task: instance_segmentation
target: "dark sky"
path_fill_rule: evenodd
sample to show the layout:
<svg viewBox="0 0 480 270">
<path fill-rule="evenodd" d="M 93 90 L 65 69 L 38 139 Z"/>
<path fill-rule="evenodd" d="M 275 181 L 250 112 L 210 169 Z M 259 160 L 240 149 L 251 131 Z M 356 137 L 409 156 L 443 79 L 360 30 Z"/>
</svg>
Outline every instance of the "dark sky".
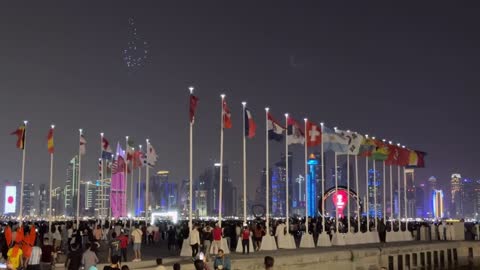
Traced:
<svg viewBox="0 0 480 270">
<path fill-rule="evenodd" d="M 306 116 L 313 120 L 399 142 L 413 148 L 428 152 L 427 168 L 416 171 L 416 181 L 422 181 L 433 175 L 445 183 L 454 171 L 465 177 L 479 179 L 477 156 L 480 146 L 476 143 L 479 131 L 478 119 L 480 43 L 480 9 L 455 0 L 442 5 L 437 1 L 402 1 L 393 6 L 386 2 L 358 1 L 337 3 L 315 1 L 265 2 L 184 2 L 173 5 L 158 1 L 123 4 L 117 1 L 89 4 L 41 1 L 21 4 L 12 2 L 0 4 L 0 143 L 2 157 L 0 178 L 4 181 L 20 179 L 21 152 L 14 148 L 14 138 L 8 134 L 24 119 L 30 120 L 28 140 L 26 182 L 48 183 L 49 161 L 46 149 L 46 136 L 50 123 L 56 123 L 55 183 L 59 185 L 65 181 L 67 161 L 78 152 L 78 128 L 84 128 L 88 146 L 83 176 L 96 177 L 100 141 L 99 134 L 102 130 L 113 145 L 128 134 L 139 144 L 149 137 L 160 155 L 156 169 L 169 169 L 174 181 L 188 177 L 188 86 L 193 84 L 200 99 L 195 130 L 195 176 L 219 157 L 220 93 L 224 92 L 233 114 L 234 128 L 225 132 L 225 161 L 230 163 L 232 180 L 241 188 L 241 101 L 246 100 L 257 122 L 259 135 L 248 146 L 248 185 L 253 191 L 260 179 L 260 171 L 264 164 L 264 108 L 267 104 L 279 120 L 287 111 L 300 120 Z M 138 33 L 150 43 L 147 63 L 132 76 L 122 60 L 122 50 L 128 45 L 128 17 L 135 17 Z M 294 174 L 302 173 L 302 147 L 296 147 Z M 276 160 L 285 146 L 272 144 L 271 161 Z"/>
</svg>

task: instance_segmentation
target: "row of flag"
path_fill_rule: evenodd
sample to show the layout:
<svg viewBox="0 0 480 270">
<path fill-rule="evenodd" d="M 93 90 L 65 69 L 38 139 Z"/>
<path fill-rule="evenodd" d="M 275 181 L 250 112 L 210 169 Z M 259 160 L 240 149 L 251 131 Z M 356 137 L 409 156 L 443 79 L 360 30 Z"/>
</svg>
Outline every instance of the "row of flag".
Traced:
<svg viewBox="0 0 480 270">
<path fill-rule="evenodd" d="M 286 133 L 288 144 L 302 144 L 306 142 L 308 147 L 314 147 L 322 144 L 324 152 L 331 151 L 340 154 L 357 155 L 371 158 L 378 161 L 384 161 L 388 165 L 395 165 L 404 167 L 421 168 L 425 166 L 425 152 L 413 150 L 353 132 L 329 128 L 307 120 L 305 124 L 306 130 L 292 117 L 287 117 L 287 128 L 280 124 L 268 111 L 267 118 L 268 140 L 282 141 Z M 147 144 L 146 153 L 139 149 L 135 150 L 133 140 L 127 140 L 127 149 L 123 150 L 118 142 L 115 156 L 108 140 L 102 136 L 101 146 L 102 150 L 100 159 L 112 161 L 112 171 L 124 171 L 130 162 L 133 169 L 145 166 L 155 166 L 158 156 L 155 150 L 151 144 Z M 250 110 L 245 107 L 244 112 L 245 136 L 249 138 L 255 137 L 256 131 L 256 125 Z M 26 125 L 23 124 L 10 134 L 17 136 L 16 147 L 24 150 L 25 144 Z M 224 98 L 222 106 L 223 128 L 228 129 L 232 128 L 231 113 Z M 191 125 L 195 119 L 195 114 L 199 101 L 198 97 L 191 94 L 189 112 Z M 54 154 L 54 129 L 52 125 L 47 136 L 47 147 L 50 154 Z M 79 151 L 81 155 L 85 155 L 87 142 L 82 133 L 79 140 Z"/>
<path fill-rule="evenodd" d="M 112 173 L 124 172 L 127 166 L 127 172 L 131 172 L 128 166 L 131 162 L 131 168 L 136 169 L 145 166 L 154 167 L 158 159 L 158 156 L 153 146 L 148 142 L 146 152 L 142 152 L 140 149 L 136 150 L 135 149 L 133 140 L 129 139 L 127 142 L 127 148 L 125 151 L 121 148 L 120 143 L 117 143 L 117 149 L 115 155 L 113 152 L 109 142 L 106 138 L 102 136 L 101 145 L 102 152 L 101 150 L 100 164 L 103 164 L 102 160 L 106 160 L 110 161 Z M 16 147 L 23 150 L 25 146 L 26 125 L 23 124 L 10 134 L 17 136 Z M 53 154 L 55 149 L 54 144 L 54 128 L 53 126 L 48 130 L 47 141 L 47 148 L 49 153 Z M 80 134 L 79 141 L 79 151 L 80 155 L 86 155 L 86 147 L 87 141 L 82 133 Z"/>
<path fill-rule="evenodd" d="M 318 125 L 316 123 L 306 120 L 305 128 L 292 117 L 287 117 L 287 128 L 282 125 L 267 111 L 267 118 L 268 140 L 282 141 L 286 133 L 288 145 L 297 144 L 303 144 L 306 142 L 308 147 L 312 147 L 322 145 L 324 152 L 331 151 L 338 154 L 355 155 L 371 158 L 376 161 L 385 161 L 385 165 L 393 165 L 412 168 L 421 168 L 425 167 L 425 152 L 410 149 L 388 142 L 354 132 L 328 128 L 322 124 Z M 245 107 L 244 112 L 245 137 L 251 138 L 255 137 L 256 127 L 251 111 Z M 225 99 L 223 99 L 222 109 L 223 121 L 223 127 L 227 129 L 232 128 L 231 114 Z M 191 93 L 190 98 L 190 123 L 193 124 L 199 99 Z"/>
</svg>

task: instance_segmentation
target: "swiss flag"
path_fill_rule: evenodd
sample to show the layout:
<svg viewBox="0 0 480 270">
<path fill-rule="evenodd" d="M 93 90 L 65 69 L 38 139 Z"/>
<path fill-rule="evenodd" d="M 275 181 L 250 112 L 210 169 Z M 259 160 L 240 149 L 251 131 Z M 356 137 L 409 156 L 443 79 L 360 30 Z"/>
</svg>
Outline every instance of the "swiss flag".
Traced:
<svg viewBox="0 0 480 270">
<path fill-rule="evenodd" d="M 306 126 L 306 134 L 307 146 L 310 147 L 316 146 L 320 144 L 321 144 L 321 140 L 322 136 L 321 128 L 313 122 L 307 121 Z"/>
</svg>

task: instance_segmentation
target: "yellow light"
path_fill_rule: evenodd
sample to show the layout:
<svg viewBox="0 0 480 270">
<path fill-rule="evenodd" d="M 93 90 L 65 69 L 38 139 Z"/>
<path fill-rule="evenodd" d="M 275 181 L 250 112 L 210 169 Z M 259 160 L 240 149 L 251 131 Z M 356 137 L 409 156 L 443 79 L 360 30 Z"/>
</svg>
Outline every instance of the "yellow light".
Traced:
<svg viewBox="0 0 480 270">
<path fill-rule="evenodd" d="M 158 171 L 157 174 L 158 175 L 165 175 L 169 174 L 169 171 L 165 170 L 160 170 L 162 171 Z"/>
</svg>

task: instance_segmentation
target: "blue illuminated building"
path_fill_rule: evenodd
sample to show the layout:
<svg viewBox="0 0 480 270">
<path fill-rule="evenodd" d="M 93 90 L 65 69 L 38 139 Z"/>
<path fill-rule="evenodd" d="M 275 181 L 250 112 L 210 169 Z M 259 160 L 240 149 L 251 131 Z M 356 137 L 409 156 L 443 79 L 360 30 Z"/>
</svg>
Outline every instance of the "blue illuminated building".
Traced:
<svg viewBox="0 0 480 270">
<path fill-rule="evenodd" d="M 382 209 L 383 199 L 382 194 L 383 190 L 381 188 L 381 184 L 383 183 L 383 179 L 382 175 L 379 170 L 374 171 L 373 169 L 369 169 L 368 174 L 369 177 L 368 182 L 369 188 L 368 186 L 369 206 L 369 215 L 371 216 L 375 216 L 375 210 L 376 212 L 377 217 L 382 217 Z M 376 194 L 376 205 L 375 202 L 375 192 Z M 374 172 L 375 174 L 375 182 L 374 179 Z"/>
<path fill-rule="evenodd" d="M 306 199 L 308 203 L 308 207 L 307 211 L 308 215 L 312 217 L 317 215 L 317 203 L 318 199 L 317 192 L 317 186 L 319 182 L 320 184 L 321 178 L 321 166 L 320 161 L 317 157 L 317 155 L 311 154 L 307 162 L 308 166 L 308 174 L 306 178 L 306 184 L 308 187 L 308 192 L 306 195 Z"/>
</svg>

